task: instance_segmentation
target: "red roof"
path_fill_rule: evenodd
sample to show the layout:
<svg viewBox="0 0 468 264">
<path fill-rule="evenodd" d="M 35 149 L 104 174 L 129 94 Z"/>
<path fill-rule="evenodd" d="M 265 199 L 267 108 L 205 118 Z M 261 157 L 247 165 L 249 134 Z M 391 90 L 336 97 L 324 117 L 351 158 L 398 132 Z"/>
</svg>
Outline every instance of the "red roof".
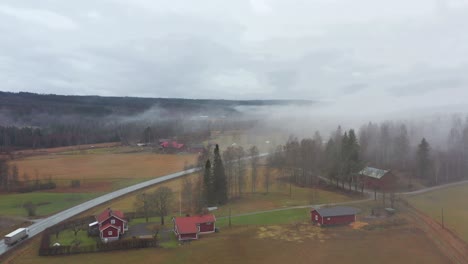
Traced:
<svg viewBox="0 0 468 264">
<path fill-rule="evenodd" d="M 176 217 L 175 220 L 175 224 L 177 228 L 178 233 L 181 234 L 190 234 L 197 233 L 198 231 L 197 224 L 212 222 L 216 222 L 215 216 L 211 214 L 207 215 L 196 216 L 184 217 Z"/>
<path fill-rule="evenodd" d="M 173 148 L 180 149 L 184 147 L 184 144 L 179 143 L 176 141 L 163 141 L 160 145 L 164 148 L 169 148 L 169 147 Z"/>
<path fill-rule="evenodd" d="M 124 216 L 123 212 L 122 212 L 118 210 L 112 210 L 108 208 L 109 209 L 104 210 L 102 213 L 97 216 L 96 215 L 96 220 L 100 223 L 101 223 L 106 220 L 110 217 L 112 216 L 116 216 L 116 217 L 121 219 L 124 220 Z"/>
<path fill-rule="evenodd" d="M 119 228 L 115 226 L 110 224 L 106 224 L 106 225 L 100 227 L 99 230 L 101 231 L 105 230 L 110 227 L 115 229 L 118 230 L 119 230 Z"/>
</svg>

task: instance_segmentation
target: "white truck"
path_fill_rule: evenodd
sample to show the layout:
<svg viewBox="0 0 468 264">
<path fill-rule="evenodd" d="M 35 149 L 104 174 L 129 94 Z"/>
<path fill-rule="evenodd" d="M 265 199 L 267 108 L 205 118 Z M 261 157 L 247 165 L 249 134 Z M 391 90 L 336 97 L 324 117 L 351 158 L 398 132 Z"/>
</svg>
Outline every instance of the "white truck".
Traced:
<svg viewBox="0 0 468 264">
<path fill-rule="evenodd" d="M 10 246 L 28 237 L 29 236 L 29 232 L 28 228 L 20 228 L 6 235 L 5 234 L 4 242 L 5 240 L 5 244 Z"/>
</svg>

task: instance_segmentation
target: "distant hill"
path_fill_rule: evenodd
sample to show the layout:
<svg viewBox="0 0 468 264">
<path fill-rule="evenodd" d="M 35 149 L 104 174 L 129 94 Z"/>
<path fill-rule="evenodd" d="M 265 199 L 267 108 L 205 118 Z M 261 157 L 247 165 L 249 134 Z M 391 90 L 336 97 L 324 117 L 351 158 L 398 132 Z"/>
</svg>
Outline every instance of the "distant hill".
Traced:
<svg viewBox="0 0 468 264">
<path fill-rule="evenodd" d="M 228 115 L 236 112 L 235 106 L 265 106 L 270 105 L 311 104 L 313 101 L 301 100 L 228 100 L 194 99 L 156 98 L 122 97 L 80 96 L 45 94 L 39 94 L 23 92 L 16 93 L 8 92 L 0 92 L 0 111 L 7 112 L 15 119 L 37 114 L 62 115 L 71 115 L 101 117 L 110 115 L 129 116 L 142 113 L 154 107 L 160 108 L 172 113 L 212 114 L 221 115 Z"/>
<path fill-rule="evenodd" d="M 238 109 L 242 107 L 254 107 L 259 106 L 311 104 L 311 101 L 299 100 L 220 100 L 120 97 L 80 96 L 71 96 L 46 94 L 0 92 L 0 153 L 17 149 L 47 147 L 53 147 L 119 141 L 125 144 L 133 144 L 137 142 L 154 142 L 161 138 L 177 138 L 185 143 L 201 141 L 209 135 L 211 130 L 239 130 L 252 128 L 257 122 L 256 117 L 248 115 Z"/>
</svg>

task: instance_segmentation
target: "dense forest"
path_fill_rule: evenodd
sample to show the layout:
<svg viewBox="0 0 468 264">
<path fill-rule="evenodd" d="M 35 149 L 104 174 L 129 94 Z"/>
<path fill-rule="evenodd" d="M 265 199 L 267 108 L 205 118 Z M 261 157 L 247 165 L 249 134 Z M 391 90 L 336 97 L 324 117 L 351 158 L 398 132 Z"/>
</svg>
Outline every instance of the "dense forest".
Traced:
<svg viewBox="0 0 468 264">
<path fill-rule="evenodd" d="M 409 128 L 405 122 L 394 122 L 370 123 L 363 125 L 356 131 L 352 129 L 345 131 L 339 126 L 325 141 L 317 130 L 311 137 L 299 138 L 291 136 L 285 144 L 278 146 L 269 159 L 272 166 L 280 169 L 291 178 L 290 180 L 296 184 L 304 186 L 315 186 L 319 180 L 319 176 L 327 178 L 342 188 L 357 189 L 362 187 L 362 182 L 359 181 L 358 172 L 366 166 L 395 171 L 401 176 L 404 176 L 405 182 L 400 182 L 400 187 L 412 189 L 415 180 L 425 185 L 435 185 L 460 180 L 467 177 L 468 165 L 468 121 L 464 121 L 458 116 L 453 116 L 452 125 L 445 139 L 446 145 L 433 145 L 424 135 L 417 139 L 409 135 L 417 129 L 413 127 Z"/>
<path fill-rule="evenodd" d="M 125 144 L 154 141 L 160 138 L 175 137 L 185 139 L 193 137 L 197 139 L 208 134 L 210 130 L 222 130 L 239 129 L 251 127 L 256 121 L 241 114 L 236 108 L 242 106 L 255 106 L 297 104 L 310 104 L 310 101 L 266 100 L 239 101 L 225 100 L 208 100 L 153 98 L 119 97 L 45 95 L 19 92 L 21 93 L 0 92 L 0 151 L 7 151 L 24 148 L 41 148 L 120 141 Z"/>
</svg>

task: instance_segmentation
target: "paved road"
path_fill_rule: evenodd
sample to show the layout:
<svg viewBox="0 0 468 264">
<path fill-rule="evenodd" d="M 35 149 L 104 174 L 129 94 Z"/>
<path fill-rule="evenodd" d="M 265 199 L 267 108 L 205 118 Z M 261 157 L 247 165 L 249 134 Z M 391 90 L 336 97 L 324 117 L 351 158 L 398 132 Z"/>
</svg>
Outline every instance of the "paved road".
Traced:
<svg viewBox="0 0 468 264">
<path fill-rule="evenodd" d="M 130 193 L 147 187 L 190 174 L 201 170 L 201 168 L 194 168 L 192 169 L 186 170 L 163 176 L 137 184 L 112 192 L 88 201 L 63 211 L 44 219 L 42 219 L 29 226 L 30 238 L 42 232 L 47 228 L 59 223 L 83 212 L 101 204 Z M 0 256 L 21 243 L 11 247 L 7 246 L 2 238 L 0 241 Z M 263 153 L 258 155 L 260 157 L 268 156 L 268 153 Z M 251 158 L 250 156 L 242 158 L 243 160 L 247 160 Z"/>
</svg>

